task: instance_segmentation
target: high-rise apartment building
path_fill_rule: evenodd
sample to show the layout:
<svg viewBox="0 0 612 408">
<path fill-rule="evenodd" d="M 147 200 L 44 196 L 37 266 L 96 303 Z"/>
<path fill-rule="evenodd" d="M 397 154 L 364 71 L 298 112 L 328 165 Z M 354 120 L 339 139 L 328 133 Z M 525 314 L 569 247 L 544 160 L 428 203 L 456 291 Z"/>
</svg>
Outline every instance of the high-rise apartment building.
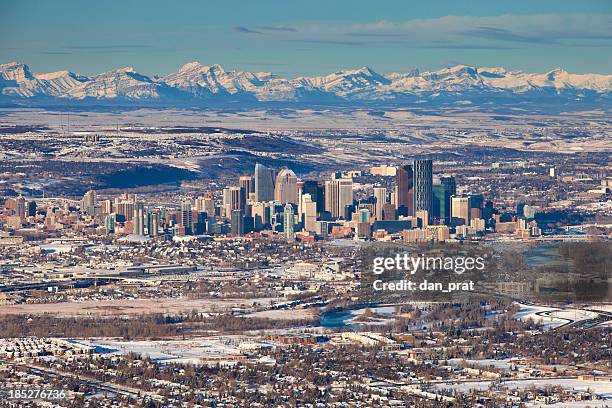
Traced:
<svg viewBox="0 0 612 408">
<path fill-rule="evenodd" d="M 113 212 L 113 201 L 109 199 L 107 199 L 102 201 L 102 213 L 105 214 L 109 214 Z"/>
<path fill-rule="evenodd" d="M 112 213 L 106 216 L 104 220 L 105 229 L 107 234 L 115 233 L 116 215 Z"/>
<path fill-rule="evenodd" d="M 94 215 L 95 213 L 96 198 L 96 194 L 94 190 L 88 190 L 90 191 L 86 192 L 81 201 L 81 210 L 87 214 L 90 215 Z"/>
<path fill-rule="evenodd" d="M 123 197 L 115 197 L 113 206 L 115 213 L 121 218 L 125 221 L 131 221 L 133 216 L 134 210 L 134 204 L 137 197 L 133 194 L 124 194 Z"/>
</svg>

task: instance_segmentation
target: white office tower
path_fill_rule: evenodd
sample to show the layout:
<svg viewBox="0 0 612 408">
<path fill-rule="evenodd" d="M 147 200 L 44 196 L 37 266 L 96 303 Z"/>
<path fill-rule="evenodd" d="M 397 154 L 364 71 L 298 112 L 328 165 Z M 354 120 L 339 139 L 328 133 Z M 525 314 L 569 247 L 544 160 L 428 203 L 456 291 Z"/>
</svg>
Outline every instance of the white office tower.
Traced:
<svg viewBox="0 0 612 408">
<path fill-rule="evenodd" d="M 304 216 L 304 228 L 306 231 L 316 233 L 317 231 L 317 215 L 316 202 L 312 200 L 312 196 L 309 194 L 304 194 L 302 198 L 302 208 Z"/>
<path fill-rule="evenodd" d="M 198 197 L 196 200 L 196 210 L 199 212 L 205 212 L 210 217 L 214 216 L 214 199 L 210 197 Z"/>
<path fill-rule="evenodd" d="M 140 202 L 135 202 L 132 219 L 133 225 L 133 235 L 144 236 L 145 212 L 144 207 L 144 203 Z"/>
<path fill-rule="evenodd" d="M 451 214 L 453 222 L 457 222 L 460 221 L 462 225 L 470 226 L 470 216 L 469 201 L 469 197 L 463 196 L 453 196 L 451 199 Z"/>
<path fill-rule="evenodd" d="M 260 229 L 264 226 L 270 223 L 270 214 L 269 207 L 268 203 L 262 202 L 256 202 L 252 204 L 251 213 L 254 219 L 254 226 L 256 230 Z"/>
<path fill-rule="evenodd" d="M 298 203 L 298 196 L 297 177 L 293 171 L 287 168 L 283 168 L 278 174 L 276 178 L 274 200 L 283 204 L 290 203 Z"/>
<path fill-rule="evenodd" d="M 375 207 L 375 214 L 376 220 L 383 220 L 383 208 L 387 201 L 387 192 L 386 188 L 382 187 L 374 187 L 374 196 L 376 200 Z"/>
<path fill-rule="evenodd" d="M 333 179 L 325 182 L 325 210 L 331 213 L 333 217 L 339 218 L 340 217 L 344 217 L 345 207 L 353 204 L 353 184 L 352 179 L 333 178 Z"/>
<path fill-rule="evenodd" d="M 244 210 L 246 205 L 245 193 L 243 188 L 236 186 L 226 187 L 223 191 L 223 199 L 224 213 L 227 218 L 231 218 L 233 210 Z"/>
</svg>

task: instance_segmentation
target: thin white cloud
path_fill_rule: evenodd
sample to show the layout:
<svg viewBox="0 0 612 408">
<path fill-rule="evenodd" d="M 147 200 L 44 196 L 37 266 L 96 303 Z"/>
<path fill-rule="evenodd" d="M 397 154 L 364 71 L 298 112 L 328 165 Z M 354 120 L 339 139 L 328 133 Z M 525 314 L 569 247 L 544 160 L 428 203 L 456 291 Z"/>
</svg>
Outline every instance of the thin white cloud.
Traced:
<svg viewBox="0 0 612 408">
<path fill-rule="evenodd" d="M 360 37 L 364 42 L 369 41 L 373 43 L 398 42 L 421 44 L 428 41 L 456 40 L 459 35 L 467 43 L 476 41 L 485 43 L 502 42 L 542 44 L 565 44 L 567 40 L 584 40 L 594 44 L 612 39 L 612 15 L 598 14 L 553 14 L 519 15 L 508 14 L 495 16 L 456 16 L 452 15 L 429 19 L 416 19 L 404 21 L 380 21 L 358 24 L 339 22 L 312 23 L 303 25 L 293 24 L 296 28 L 295 39 L 308 40 L 342 41 L 342 36 Z"/>
</svg>

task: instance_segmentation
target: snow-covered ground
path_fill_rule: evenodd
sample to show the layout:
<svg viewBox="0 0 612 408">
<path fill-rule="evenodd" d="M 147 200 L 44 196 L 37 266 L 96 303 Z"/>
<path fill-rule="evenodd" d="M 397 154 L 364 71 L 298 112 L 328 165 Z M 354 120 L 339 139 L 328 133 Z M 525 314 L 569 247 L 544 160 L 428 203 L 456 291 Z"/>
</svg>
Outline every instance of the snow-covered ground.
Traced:
<svg viewBox="0 0 612 408">
<path fill-rule="evenodd" d="M 591 309 L 600 311 L 612 313 L 612 304 L 598 304 L 592 306 Z"/>
<path fill-rule="evenodd" d="M 540 380 L 521 380 L 505 382 L 503 385 L 511 389 L 525 389 L 534 386 L 538 388 L 543 388 L 549 386 L 560 386 L 566 389 L 578 391 L 585 391 L 589 390 L 597 394 L 606 401 L 601 404 L 593 404 L 593 400 L 591 406 L 602 406 L 606 404 L 612 407 L 612 382 L 596 381 L 587 381 L 575 379 L 544 379 Z"/>
<path fill-rule="evenodd" d="M 494 367 L 495 368 L 508 370 L 515 365 L 512 361 L 514 359 L 503 359 L 497 360 L 493 359 L 467 360 L 457 358 L 453 359 L 449 359 L 448 363 L 453 366 L 460 366 L 464 361 L 468 365 L 473 365 L 478 366 L 484 368 Z"/>
<path fill-rule="evenodd" d="M 447 383 L 435 384 L 434 388 L 438 390 L 452 390 L 463 393 L 467 393 L 473 390 L 479 391 L 483 391 L 488 390 L 491 384 L 491 381 L 469 381 L 471 382 L 451 383 Z"/>
<path fill-rule="evenodd" d="M 575 401 L 559 403 L 554 403 L 556 404 L 550 406 L 554 408 L 605 408 L 610 407 L 610 400 L 601 400 L 599 401 Z M 526 407 L 538 408 L 542 408 L 542 403 L 537 403 L 527 403 Z"/>
<path fill-rule="evenodd" d="M 575 379 L 541 379 L 533 380 L 531 379 L 527 380 L 514 380 L 501 383 L 501 387 L 506 387 L 510 390 L 515 390 L 526 389 L 531 387 L 542 388 L 549 386 L 560 386 L 568 390 L 583 391 L 589 390 L 600 396 L 603 399 L 599 401 L 587 401 L 591 404 L 583 405 L 573 405 L 574 403 L 555 404 L 554 407 L 582 407 L 589 406 L 593 407 L 612 406 L 612 382 L 596 381 L 587 381 Z M 439 390 L 446 389 L 450 389 L 461 392 L 468 392 L 471 390 L 487 390 L 491 384 L 491 381 L 476 381 L 475 382 L 447 383 L 437 384 L 433 387 Z M 536 404 L 528 406 L 541 406 Z"/>
<path fill-rule="evenodd" d="M 208 338 L 204 339 L 185 340 L 167 341 L 127 341 L 105 340 L 77 340 L 80 343 L 100 348 L 107 353 L 126 354 L 131 352 L 147 356 L 155 361 L 162 362 L 201 364 L 203 359 L 212 357 L 221 358 L 224 356 L 239 354 L 241 351 L 241 344 L 251 343 L 242 338 L 227 338 L 219 339 Z"/>
<path fill-rule="evenodd" d="M 563 309 L 543 306 L 519 304 L 521 310 L 514 315 L 514 318 L 524 321 L 528 321 L 530 319 L 537 323 L 541 323 L 545 329 L 553 329 L 569 323 L 573 323 L 597 317 L 597 313 L 586 310 L 578 309 Z"/>
</svg>

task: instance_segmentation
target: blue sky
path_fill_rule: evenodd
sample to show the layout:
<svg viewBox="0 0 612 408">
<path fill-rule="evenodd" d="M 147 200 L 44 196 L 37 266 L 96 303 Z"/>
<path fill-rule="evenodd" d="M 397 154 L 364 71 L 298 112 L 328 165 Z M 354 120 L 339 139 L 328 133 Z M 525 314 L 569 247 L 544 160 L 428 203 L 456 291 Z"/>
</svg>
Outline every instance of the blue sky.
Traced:
<svg viewBox="0 0 612 408">
<path fill-rule="evenodd" d="M 540 0 L 364 1 L 360 0 L 256 1 L 132 1 L 47 1 L 5 1 L 0 8 L 0 62 L 18 61 L 28 64 L 35 73 L 66 69 L 89 75 L 129 65 L 148 75 L 170 73 L 186 62 L 197 61 L 206 64 L 220 63 L 225 69 L 275 72 L 287 76 L 324 74 L 347 68 L 367 66 L 382 73 L 441 68 L 458 64 L 481 66 L 499 66 L 541 73 L 559 67 L 575 72 L 612 73 L 612 0 Z"/>
</svg>

